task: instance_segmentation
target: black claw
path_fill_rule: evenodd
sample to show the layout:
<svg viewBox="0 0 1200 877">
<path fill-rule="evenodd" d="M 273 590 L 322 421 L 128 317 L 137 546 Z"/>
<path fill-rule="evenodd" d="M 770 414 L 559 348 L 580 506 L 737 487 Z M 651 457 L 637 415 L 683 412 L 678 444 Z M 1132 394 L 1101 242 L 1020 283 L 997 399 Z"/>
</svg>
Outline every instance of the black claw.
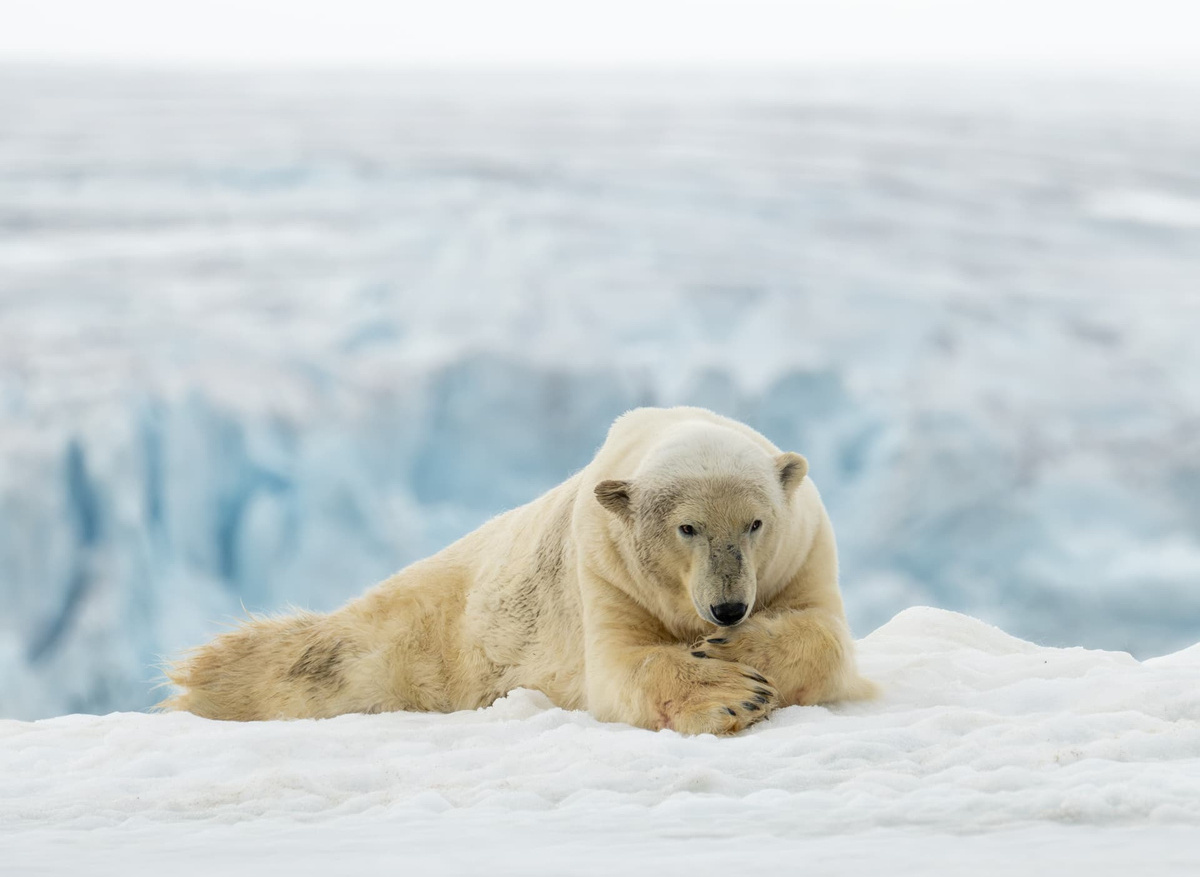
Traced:
<svg viewBox="0 0 1200 877">
<path fill-rule="evenodd" d="M 770 698 L 772 694 L 771 692 L 765 689 L 761 688 L 754 689 L 755 693 L 763 698 Z M 767 701 L 763 700 L 762 703 Z"/>
<path fill-rule="evenodd" d="M 735 711 L 731 708 L 727 707 L 724 707 L 725 712 L 729 715 L 731 716 L 735 716 L 737 715 Z"/>
<path fill-rule="evenodd" d="M 750 674 L 744 674 L 746 679 L 748 678 L 765 685 L 770 685 L 770 683 L 767 679 L 756 673 L 752 673 Z"/>
<path fill-rule="evenodd" d="M 754 700 L 761 704 L 765 704 L 768 702 L 768 698 L 763 695 L 756 695 Z"/>
<path fill-rule="evenodd" d="M 700 651 L 692 651 L 691 654 L 693 657 L 702 658 L 707 658 L 709 657 L 706 652 Z"/>
<path fill-rule="evenodd" d="M 710 638 L 705 641 L 711 644 L 725 644 L 729 641 L 724 638 Z"/>
<path fill-rule="evenodd" d="M 758 711 L 761 707 L 757 704 L 748 701 L 741 704 L 746 709 L 750 711 Z"/>
</svg>

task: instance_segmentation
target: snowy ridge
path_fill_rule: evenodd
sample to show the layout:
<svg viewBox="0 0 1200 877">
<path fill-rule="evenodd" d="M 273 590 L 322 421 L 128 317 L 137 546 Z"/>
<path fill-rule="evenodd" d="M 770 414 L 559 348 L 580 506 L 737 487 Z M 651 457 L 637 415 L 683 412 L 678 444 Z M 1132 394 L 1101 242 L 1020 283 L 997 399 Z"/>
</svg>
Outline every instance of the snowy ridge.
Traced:
<svg viewBox="0 0 1200 877">
<path fill-rule="evenodd" d="M 876 703 L 787 709 L 736 738 L 689 737 L 597 722 L 585 713 L 557 710 L 539 693 L 519 689 L 485 710 L 448 714 L 393 714 L 251 724 L 215 723 L 184 714 L 72 716 L 36 722 L 0 721 L 0 841 L 11 865 L 52 867 L 84 854 L 104 872 L 151 860 L 189 874 L 203 866 L 249 874 L 275 860 L 306 874 L 336 860 L 377 870 L 401 860 L 417 872 L 466 872 L 471 862 L 492 864 L 499 872 L 602 873 L 605 866 L 645 867 L 644 854 L 669 873 L 684 873 L 711 855 L 723 860 L 750 844 L 775 864 L 810 852 L 818 863 L 898 856 L 894 873 L 919 873 L 922 843 L 952 857 L 989 849 L 980 873 L 1001 873 L 1021 861 L 1045 862 L 1069 849 L 1077 873 L 1109 873 L 1140 855 L 1154 873 L 1185 873 L 1200 861 L 1200 646 L 1143 663 L 1121 653 L 1038 647 L 964 615 L 924 608 L 905 611 L 859 643 L 864 670 L 883 685 L 885 695 Z"/>
</svg>

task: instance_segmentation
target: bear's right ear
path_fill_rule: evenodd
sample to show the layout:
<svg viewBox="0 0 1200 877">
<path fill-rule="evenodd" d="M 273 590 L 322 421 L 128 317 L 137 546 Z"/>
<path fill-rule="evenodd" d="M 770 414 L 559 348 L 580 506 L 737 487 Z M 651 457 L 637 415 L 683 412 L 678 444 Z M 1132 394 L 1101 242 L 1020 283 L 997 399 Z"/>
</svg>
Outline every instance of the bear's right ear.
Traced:
<svg viewBox="0 0 1200 877">
<path fill-rule="evenodd" d="M 601 505 L 619 517 L 628 520 L 632 518 L 630 489 L 631 485 L 629 481 L 619 480 L 605 480 L 596 485 L 594 492 Z"/>
</svg>

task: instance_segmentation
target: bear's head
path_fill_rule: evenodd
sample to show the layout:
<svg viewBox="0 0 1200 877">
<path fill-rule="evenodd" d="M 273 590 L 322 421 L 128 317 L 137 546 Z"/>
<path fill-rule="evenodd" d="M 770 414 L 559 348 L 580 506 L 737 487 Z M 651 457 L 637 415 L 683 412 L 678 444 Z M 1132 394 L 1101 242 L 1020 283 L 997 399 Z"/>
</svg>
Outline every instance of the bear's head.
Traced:
<svg viewBox="0 0 1200 877">
<path fill-rule="evenodd" d="M 657 447 L 628 480 L 605 480 L 594 488 L 599 503 L 618 520 L 627 561 L 659 591 L 647 602 L 677 608 L 686 599 L 703 621 L 723 626 L 735 625 L 748 616 L 754 607 L 758 575 L 778 549 L 792 493 L 806 476 L 807 460 L 797 453 L 772 454 L 738 434 L 726 429 L 709 429 Z"/>
</svg>

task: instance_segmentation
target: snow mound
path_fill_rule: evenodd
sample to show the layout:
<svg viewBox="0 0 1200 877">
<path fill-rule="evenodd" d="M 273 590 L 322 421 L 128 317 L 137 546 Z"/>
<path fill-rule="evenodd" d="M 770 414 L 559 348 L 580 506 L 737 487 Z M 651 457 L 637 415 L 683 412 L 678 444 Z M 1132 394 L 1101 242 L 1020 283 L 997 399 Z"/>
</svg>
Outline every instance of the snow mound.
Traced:
<svg viewBox="0 0 1200 877">
<path fill-rule="evenodd" d="M 1200 865 L 1200 647 L 1142 663 L 1123 653 L 1038 647 L 964 615 L 924 608 L 905 611 L 859 643 L 864 669 L 884 687 L 884 695 L 873 703 L 787 709 L 736 738 L 684 737 L 670 731 L 653 733 L 556 708 L 540 693 L 518 689 L 486 709 L 447 715 L 409 713 L 253 724 L 218 723 L 183 714 L 70 716 L 36 722 L 0 721 L 0 841 L 12 866 L 53 872 L 87 862 L 90 874 L 168 867 L 175 873 L 251 873 L 284 865 L 295 874 L 353 870 L 468 873 L 482 865 L 498 873 L 680 873 L 705 867 L 837 865 L 842 872 L 928 873 L 931 855 L 947 871 L 968 867 L 976 874 L 1006 873 L 1031 860 L 1090 873 L 1116 873 L 1143 861 L 1157 864 L 1154 873 L 1188 873 Z"/>
</svg>

